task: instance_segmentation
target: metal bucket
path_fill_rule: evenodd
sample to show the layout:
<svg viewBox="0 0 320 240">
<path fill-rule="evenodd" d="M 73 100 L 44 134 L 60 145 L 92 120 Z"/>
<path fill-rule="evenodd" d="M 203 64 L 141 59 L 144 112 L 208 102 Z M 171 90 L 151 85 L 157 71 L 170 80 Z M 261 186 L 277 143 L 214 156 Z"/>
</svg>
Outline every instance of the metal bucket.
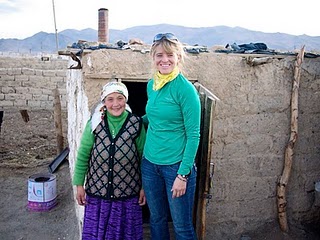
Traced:
<svg viewBox="0 0 320 240">
<path fill-rule="evenodd" d="M 56 192 L 56 176 L 52 174 L 46 173 L 39 173 L 41 174 L 36 174 L 29 177 L 28 182 L 28 209 L 32 211 L 48 211 L 55 207 L 57 203 L 56 200 L 57 195 Z"/>
</svg>

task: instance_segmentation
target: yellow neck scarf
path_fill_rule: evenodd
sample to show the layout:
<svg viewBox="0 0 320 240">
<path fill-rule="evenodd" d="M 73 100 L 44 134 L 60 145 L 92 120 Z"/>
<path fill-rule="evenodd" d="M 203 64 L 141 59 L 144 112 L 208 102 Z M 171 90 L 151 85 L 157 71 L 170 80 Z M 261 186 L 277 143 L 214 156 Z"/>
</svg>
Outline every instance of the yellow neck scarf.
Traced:
<svg viewBox="0 0 320 240">
<path fill-rule="evenodd" d="M 154 74 L 154 79 L 153 90 L 157 91 L 158 90 L 162 88 L 165 84 L 175 79 L 179 73 L 179 71 L 178 67 L 175 67 L 171 73 L 169 74 L 164 75 L 162 74 L 158 71 Z"/>
</svg>

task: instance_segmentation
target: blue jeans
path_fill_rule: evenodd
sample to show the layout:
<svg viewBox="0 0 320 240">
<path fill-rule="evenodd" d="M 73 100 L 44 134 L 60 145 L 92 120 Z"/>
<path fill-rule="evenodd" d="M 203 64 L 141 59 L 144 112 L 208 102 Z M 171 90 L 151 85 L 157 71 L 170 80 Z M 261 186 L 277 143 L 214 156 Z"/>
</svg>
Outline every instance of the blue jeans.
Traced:
<svg viewBox="0 0 320 240">
<path fill-rule="evenodd" d="M 145 192 L 150 213 L 150 220 L 151 236 L 152 240 L 169 240 L 170 238 L 168 223 L 169 215 L 169 209 L 172 218 L 176 240 L 193 240 L 197 239 L 193 225 L 193 214 L 194 198 L 196 186 L 196 167 L 194 166 L 188 179 L 186 194 L 180 197 L 172 198 L 172 194 L 171 189 L 175 180 L 180 163 L 178 163 L 171 165 L 157 165 L 150 162 L 147 159 L 143 158 L 141 165 L 143 187 Z"/>
</svg>

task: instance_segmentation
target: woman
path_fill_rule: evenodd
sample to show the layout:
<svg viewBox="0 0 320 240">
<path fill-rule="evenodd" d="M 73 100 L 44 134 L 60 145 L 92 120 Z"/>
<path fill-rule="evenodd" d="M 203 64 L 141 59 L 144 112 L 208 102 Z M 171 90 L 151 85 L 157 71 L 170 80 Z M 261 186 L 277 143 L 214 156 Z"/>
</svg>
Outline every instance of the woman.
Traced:
<svg viewBox="0 0 320 240">
<path fill-rule="evenodd" d="M 200 133 L 200 116 L 201 112 L 200 101 L 198 94 L 194 86 L 186 78 L 181 72 L 180 66 L 183 62 L 185 53 L 182 45 L 172 33 L 156 34 L 151 49 L 151 54 L 155 70 L 154 77 L 148 82 L 147 89 L 148 100 L 146 107 L 146 114 L 143 121 L 148 124 L 148 128 L 144 150 L 144 155 L 141 166 L 143 187 L 145 192 L 150 212 L 150 223 L 152 240 L 165 240 L 170 239 L 168 226 L 169 210 L 173 223 L 176 240 L 197 239 L 193 226 L 192 217 L 196 184 L 196 170 L 194 162 L 199 143 Z"/>
<path fill-rule="evenodd" d="M 109 82 L 102 88 L 101 97 L 102 104 L 98 105 L 97 109 L 87 124 L 83 133 L 77 156 L 73 180 L 73 184 L 77 186 L 76 198 L 79 205 L 85 206 L 85 210 L 82 237 L 83 240 L 104 240 L 108 239 L 117 240 L 139 240 L 143 239 L 143 229 L 142 210 L 141 206 L 146 202 L 144 192 L 141 188 L 140 167 L 140 161 L 142 154 L 145 141 L 145 130 L 142 123 L 142 119 L 126 110 L 126 103 L 128 99 L 128 91 L 125 85 L 119 82 Z M 85 189 L 84 187 L 85 177 L 86 179 Z"/>
</svg>

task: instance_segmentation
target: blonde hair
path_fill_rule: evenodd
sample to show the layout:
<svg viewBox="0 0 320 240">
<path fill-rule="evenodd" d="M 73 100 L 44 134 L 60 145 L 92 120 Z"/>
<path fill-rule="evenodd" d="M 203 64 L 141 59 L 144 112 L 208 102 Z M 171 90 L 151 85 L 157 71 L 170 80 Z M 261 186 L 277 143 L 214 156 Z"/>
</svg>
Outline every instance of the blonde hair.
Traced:
<svg viewBox="0 0 320 240">
<path fill-rule="evenodd" d="M 182 70 L 182 66 L 186 57 L 186 53 L 185 53 L 183 45 L 179 41 L 175 40 L 170 40 L 163 38 L 161 40 L 157 41 L 154 42 L 151 48 L 150 53 L 150 54 L 153 60 L 156 52 L 156 48 L 159 46 L 163 46 L 162 47 L 166 53 L 173 53 L 177 54 L 179 58 L 178 65 L 179 69 Z"/>
</svg>

